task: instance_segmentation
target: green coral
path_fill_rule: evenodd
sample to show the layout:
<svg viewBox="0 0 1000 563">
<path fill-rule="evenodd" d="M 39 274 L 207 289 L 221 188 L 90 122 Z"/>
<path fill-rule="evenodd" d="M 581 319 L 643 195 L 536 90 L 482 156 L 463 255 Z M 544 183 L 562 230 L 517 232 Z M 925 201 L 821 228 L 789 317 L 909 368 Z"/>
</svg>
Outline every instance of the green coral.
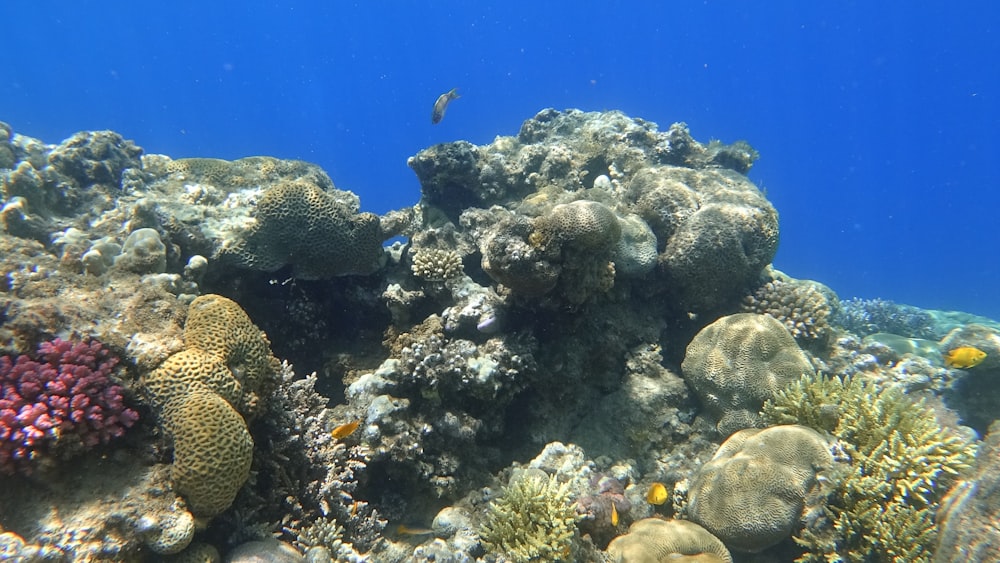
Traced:
<svg viewBox="0 0 1000 563">
<path fill-rule="evenodd" d="M 832 433 L 840 442 L 852 463 L 828 503 L 825 516 L 833 523 L 827 530 L 812 528 L 804 530 L 796 540 L 808 551 L 798 560 L 805 562 L 838 561 L 931 561 L 937 534 L 933 520 L 941 497 L 958 474 L 969 467 L 975 455 L 976 444 L 951 429 L 940 427 L 933 410 L 922 401 L 913 401 L 897 387 L 879 388 L 876 384 L 859 377 L 830 378 L 806 376 L 790 387 L 780 390 L 764 405 L 763 415 L 770 424 L 801 424 Z"/>
<path fill-rule="evenodd" d="M 576 529 L 577 514 L 573 507 L 568 483 L 559 484 L 555 476 L 549 477 L 540 472 L 526 472 L 513 478 L 500 496 L 491 503 L 487 517 L 480 530 L 480 536 L 485 547 L 492 552 L 505 555 L 515 562 L 543 561 L 548 562 L 568 560 L 572 542 Z"/>
</svg>

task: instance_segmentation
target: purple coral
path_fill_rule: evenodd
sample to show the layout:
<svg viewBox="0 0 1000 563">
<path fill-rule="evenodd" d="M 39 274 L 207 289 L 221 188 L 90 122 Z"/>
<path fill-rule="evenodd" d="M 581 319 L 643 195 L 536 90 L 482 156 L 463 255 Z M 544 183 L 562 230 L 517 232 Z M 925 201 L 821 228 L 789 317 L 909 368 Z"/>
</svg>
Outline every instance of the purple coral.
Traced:
<svg viewBox="0 0 1000 563">
<path fill-rule="evenodd" d="M 90 448 L 119 436 L 138 419 L 138 414 L 124 405 L 122 388 L 108 377 L 119 360 L 98 342 L 71 342 L 58 339 L 40 344 L 36 360 L 28 355 L 0 357 L 0 473 L 11 474 L 17 472 L 30 473 L 37 460 L 64 452 L 73 447 Z"/>
</svg>

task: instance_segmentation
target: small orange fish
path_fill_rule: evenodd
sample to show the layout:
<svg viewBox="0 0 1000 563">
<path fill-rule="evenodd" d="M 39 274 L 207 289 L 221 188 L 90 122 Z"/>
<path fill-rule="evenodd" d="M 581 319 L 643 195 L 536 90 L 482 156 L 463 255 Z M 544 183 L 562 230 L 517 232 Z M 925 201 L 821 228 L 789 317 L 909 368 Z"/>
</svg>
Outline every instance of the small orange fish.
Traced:
<svg viewBox="0 0 1000 563">
<path fill-rule="evenodd" d="M 612 501 L 611 506 L 611 511 L 610 520 L 613 527 L 617 527 L 619 522 L 619 515 L 615 505 Z"/>
<path fill-rule="evenodd" d="M 420 536 L 433 534 L 435 532 L 433 530 L 428 528 L 412 527 L 403 524 L 399 524 L 396 529 L 397 534 L 401 535 L 412 536 Z"/>
<path fill-rule="evenodd" d="M 950 368 L 969 369 L 981 364 L 988 355 L 980 349 L 970 346 L 962 346 L 948 351 L 943 354 L 945 365 Z"/>
<path fill-rule="evenodd" d="M 361 423 L 361 419 L 359 419 L 351 422 L 339 425 L 330 432 L 332 436 L 337 439 L 342 439 L 347 437 L 354 433 L 357 430 Z"/>
<path fill-rule="evenodd" d="M 647 496 L 647 500 L 650 504 L 657 505 L 663 505 L 666 501 L 668 497 L 668 493 L 664 484 L 660 482 L 654 482 L 650 487 Z"/>
</svg>

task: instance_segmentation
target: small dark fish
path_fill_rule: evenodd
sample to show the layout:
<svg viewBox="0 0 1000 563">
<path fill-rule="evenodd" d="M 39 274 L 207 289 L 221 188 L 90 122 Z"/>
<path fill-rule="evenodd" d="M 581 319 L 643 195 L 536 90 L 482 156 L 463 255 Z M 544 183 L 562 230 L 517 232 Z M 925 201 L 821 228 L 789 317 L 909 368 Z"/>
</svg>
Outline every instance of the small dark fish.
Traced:
<svg viewBox="0 0 1000 563">
<path fill-rule="evenodd" d="M 447 108 L 451 101 L 460 97 L 457 93 L 457 88 L 453 88 L 452 90 L 439 96 L 434 104 L 432 114 L 432 124 L 438 124 L 443 118 Z"/>
</svg>

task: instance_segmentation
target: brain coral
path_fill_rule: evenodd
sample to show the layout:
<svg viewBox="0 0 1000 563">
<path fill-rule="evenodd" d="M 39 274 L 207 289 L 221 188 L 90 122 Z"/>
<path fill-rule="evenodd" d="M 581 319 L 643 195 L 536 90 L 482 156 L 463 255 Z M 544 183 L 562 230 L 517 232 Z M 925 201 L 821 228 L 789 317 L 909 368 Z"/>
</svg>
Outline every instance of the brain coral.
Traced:
<svg viewBox="0 0 1000 563">
<path fill-rule="evenodd" d="M 306 181 L 285 181 L 267 190 L 257 204 L 254 225 L 246 232 L 242 233 L 222 251 L 222 256 L 235 261 L 239 266 L 260 271 L 274 271 L 286 265 L 292 265 L 296 276 L 305 279 L 319 279 L 352 274 L 370 274 L 379 268 L 383 253 L 382 245 L 383 237 L 378 216 L 370 213 L 358 213 L 353 200 L 342 192 L 323 189 Z"/>
<path fill-rule="evenodd" d="M 738 429 L 760 425 L 759 412 L 765 400 L 774 396 L 775 392 L 799 380 L 802 375 L 814 373 L 812 366 L 791 335 L 780 322 L 770 316 L 747 313 L 724 316 L 702 329 L 689 344 L 682 365 L 683 376 L 701 399 L 707 409 L 719 417 L 718 429 L 724 436 Z"/>
<path fill-rule="evenodd" d="M 532 243 L 545 244 L 553 243 L 562 246 L 571 246 L 582 250 L 595 251 L 607 250 L 618 241 L 621 234 L 621 228 L 615 213 L 603 203 L 585 200 L 579 200 L 570 203 L 556 205 L 547 213 L 537 218 L 535 222 L 535 230 L 529 238 Z"/>
<path fill-rule="evenodd" d="M 192 512 L 199 515 L 212 515 L 220 513 L 230 506 L 240 488 L 248 477 L 252 458 L 253 442 L 243 418 L 232 406 L 216 393 L 197 387 L 170 403 L 165 411 L 166 427 L 174 439 L 174 464 L 172 470 L 172 479 L 177 492 L 186 499 Z"/>
<path fill-rule="evenodd" d="M 682 561 L 721 562 L 732 563 L 732 556 L 722 542 L 698 524 L 684 520 L 665 520 L 658 518 L 646 518 L 635 522 L 631 525 L 627 534 L 615 538 L 608 546 L 607 551 L 612 561 L 618 563 L 672 563 Z M 681 556 L 692 557 L 692 559 L 682 559 Z"/>
<path fill-rule="evenodd" d="M 178 491 L 184 496 L 194 513 L 203 516 L 212 516 L 226 509 L 248 476 L 253 446 L 244 418 L 252 418 L 259 410 L 262 401 L 273 389 L 281 365 L 271 354 L 267 339 L 236 303 L 218 295 L 206 295 L 197 298 L 190 305 L 184 336 L 186 348 L 170 357 L 158 368 L 143 379 L 144 387 L 151 403 L 160 409 L 160 422 L 174 441 L 173 479 Z"/>
<path fill-rule="evenodd" d="M 833 458 L 826 439 L 816 431 L 803 426 L 788 425 L 759 429 L 745 429 L 734 434 L 724 442 L 713 458 L 700 469 L 690 487 L 686 510 L 689 517 L 720 539 L 730 548 L 737 551 L 756 553 L 776 544 L 789 536 L 802 517 L 807 497 L 818 482 L 817 478 L 820 473 L 833 467 Z"/>
</svg>

